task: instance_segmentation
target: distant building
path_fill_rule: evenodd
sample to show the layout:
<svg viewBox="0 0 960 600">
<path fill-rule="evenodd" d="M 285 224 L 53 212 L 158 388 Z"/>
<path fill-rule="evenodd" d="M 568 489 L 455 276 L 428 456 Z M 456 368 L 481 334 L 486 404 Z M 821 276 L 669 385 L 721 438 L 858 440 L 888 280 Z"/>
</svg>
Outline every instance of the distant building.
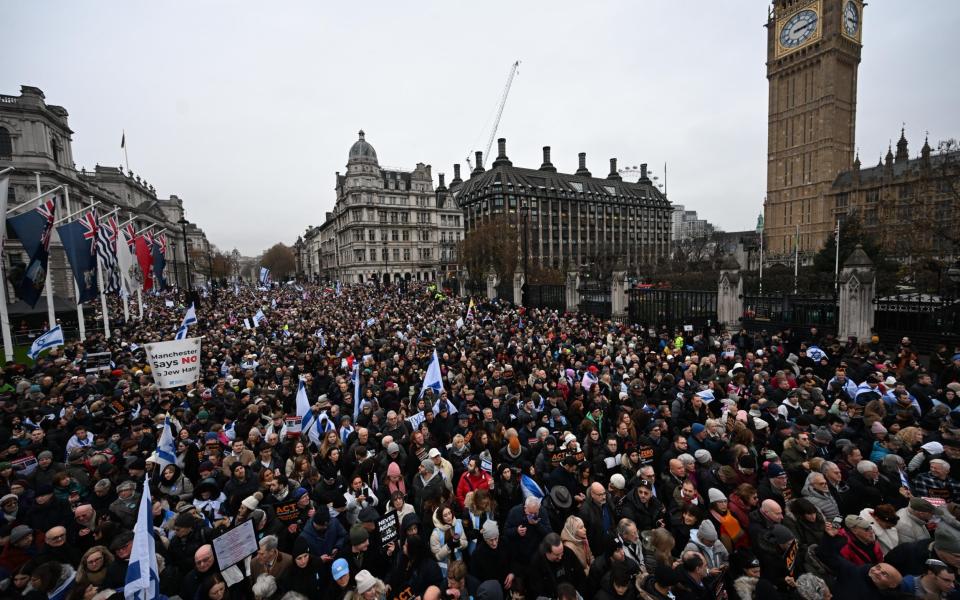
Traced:
<svg viewBox="0 0 960 600">
<path fill-rule="evenodd" d="M 715 228 L 707 220 L 698 218 L 697 211 L 686 210 L 683 205 L 675 204 L 672 207 L 671 219 L 672 241 L 675 246 L 679 243 L 690 240 L 709 237 Z"/>
<path fill-rule="evenodd" d="M 321 226 L 309 229 L 299 241 L 297 253 L 298 273 L 310 279 L 356 283 L 388 279 L 392 281 L 406 280 L 435 281 L 452 277 L 457 269 L 456 247 L 463 237 L 462 214 L 448 193 L 441 173 L 438 187 L 434 189 L 430 165 L 419 163 L 412 172 L 380 167 L 376 152 L 362 130 L 349 152 L 346 175 L 336 174 L 336 205 Z"/>
<path fill-rule="evenodd" d="M 618 262 L 631 271 L 669 257 L 671 229 L 671 205 L 647 176 L 645 163 L 638 183 L 624 182 L 616 169 L 616 159 L 611 159 L 611 173 L 605 178 L 594 177 L 587 168 L 585 152 L 579 155 L 579 169 L 573 174 L 559 173 L 550 160 L 550 147 L 543 147 L 543 164 L 538 169 L 515 167 L 506 154 L 506 140 L 501 138 L 498 145 L 498 154 L 488 171 L 484 169 L 480 151 L 469 179 L 461 182 L 459 165 L 454 165 L 455 173 L 450 190 L 463 212 L 467 233 L 489 219 L 504 216 L 513 227 L 526 228 L 527 236 L 518 235 L 519 240 L 527 239 L 527 247 L 518 249 L 532 265 L 562 270 L 575 269 L 593 262 Z"/>
</svg>

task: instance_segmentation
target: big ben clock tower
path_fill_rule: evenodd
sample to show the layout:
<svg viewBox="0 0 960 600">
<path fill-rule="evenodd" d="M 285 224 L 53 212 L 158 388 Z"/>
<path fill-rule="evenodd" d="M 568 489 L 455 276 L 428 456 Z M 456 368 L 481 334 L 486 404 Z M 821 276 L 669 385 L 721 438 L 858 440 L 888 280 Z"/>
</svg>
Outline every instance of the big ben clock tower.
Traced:
<svg viewBox="0 0 960 600">
<path fill-rule="evenodd" d="M 793 257 L 795 239 L 799 239 L 800 255 L 818 252 L 834 227 L 834 206 L 828 206 L 826 193 L 839 172 L 851 169 L 854 155 L 857 71 L 861 56 L 863 2 L 856 0 L 774 0 L 767 21 L 767 74 L 769 85 L 767 193 L 764 209 L 766 246 L 771 257 Z"/>
</svg>

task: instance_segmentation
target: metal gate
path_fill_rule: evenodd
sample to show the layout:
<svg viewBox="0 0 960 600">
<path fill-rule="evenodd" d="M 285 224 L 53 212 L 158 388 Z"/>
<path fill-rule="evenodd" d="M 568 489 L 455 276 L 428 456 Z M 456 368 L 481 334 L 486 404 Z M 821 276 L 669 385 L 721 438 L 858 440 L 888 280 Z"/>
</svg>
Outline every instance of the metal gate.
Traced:
<svg viewBox="0 0 960 600">
<path fill-rule="evenodd" d="M 513 303 L 514 303 L 514 290 L 512 276 L 510 278 L 500 282 L 496 287 L 496 298 Z"/>
<path fill-rule="evenodd" d="M 773 293 L 764 295 L 754 295 L 746 294 L 743 299 L 744 313 L 741 319 L 742 326 L 750 332 L 765 330 L 771 332 L 787 329 L 803 329 L 816 328 L 822 333 L 838 333 L 839 313 L 836 296 Z"/>
<path fill-rule="evenodd" d="M 589 285 L 578 288 L 580 299 L 579 311 L 586 314 L 607 319 L 611 318 L 612 310 L 611 290 L 609 285 L 604 286 L 605 285 Z"/>
<path fill-rule="evenodd" d="M 564 285 L 560 284 L 525 284 L 523 287 L 523 306 L 531 308 L 542 308 L 561 311 L 562 312 L 566 310 L 566 289 Z"/>
<path fill-rule="evenodd" d="M 632 323 L 658 329 L 664 326 L 675 328 L 689 324 L 698 329 L 717 323 L 717 291 L 654 289 L 630 289 L 628 293 L 628 314 Z"/>
<path fill-rule="evenodd" d="M 874 299 L 875 309 L 874 331 L 885 345 L 895 343 L 903 337 L 909 337 L 916 349 L 923 351 L 934 351 L 939 343 L 946 343 L 950 347 L 960 342 L 960 300 L 927 294 L 904 294 Z"/>
</svg>

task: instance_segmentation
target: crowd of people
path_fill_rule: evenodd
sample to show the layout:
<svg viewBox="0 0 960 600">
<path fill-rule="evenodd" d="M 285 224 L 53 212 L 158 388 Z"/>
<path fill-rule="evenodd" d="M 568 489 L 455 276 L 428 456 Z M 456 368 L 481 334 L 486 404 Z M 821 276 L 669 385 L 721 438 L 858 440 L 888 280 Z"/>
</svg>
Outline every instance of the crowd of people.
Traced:
<svg viewBox="0 0 960 600">
<path fill-rule="evenodd" d="M 172 339 L 186 308 L 184 294 L 147 295 L 144 318 L 117 323 L 110 339 L 96 333 L 41 355 L 35 363 L 6 365 L 0 381 L 0 595 L 17 598 L 102 600 L 123 593 L 144 483 L 148 475 L 160 593 L 185 600 L 498 599 L 629 600 L 955 598 L 960 549 L 960 352 L 943 346 L 923 359 L 908 340 L 849 342 L 814 330 L 766 332 L 667 329 L 477 300 L 477 304 L 417 283 L 401 286 L 276 284 L 269 289 L 229 284 L 198 299 L 191 336 L 202 336 L 201 375 L 195 385 L 161 390 L 153 380 L 143 344 Z M 259 549 L 239 565 L 241 578 L 223 573 L 213 540 L 249 520 Z M 295 415 L 301 380 L 320 434 L 302 435 Z M 176 435 L 175 463 L 158 458 L 157 442 L 167 421 Z M 434 352 L 442 370 L 442 390 L 423 386 Z M 110 351 L 109 370 L 89 370 L 87 355 Z M 266 316 L 254 328 L 248 321 L 258 309 Z"/>
</svg>

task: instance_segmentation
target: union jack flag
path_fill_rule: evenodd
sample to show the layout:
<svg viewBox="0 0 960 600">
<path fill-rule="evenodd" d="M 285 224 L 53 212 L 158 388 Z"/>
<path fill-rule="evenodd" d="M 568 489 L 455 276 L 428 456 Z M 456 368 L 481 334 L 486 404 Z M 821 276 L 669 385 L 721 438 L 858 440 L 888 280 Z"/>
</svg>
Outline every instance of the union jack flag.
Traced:
<svg viewBox="0 0 960 600">
<path fill-rule="evenodd" d="M 83 235 L 83 239 L 90 242 L 90 251 L 92 255 L 96 252 L 96 245 L 95 241 L 97 241 L 99 225 L 97 216 L 94 211 L 91 210 L 84 214 L 79 220 L 84 230 Z"/>
<path fill-rule="evenodd" d="M 117 241 L 119 237 L 119 232 L 120 230 L 118 222 L 115 217 L 110 217 L 108 220 L 108 237 L 111 249 L 115 254 L 117 250 Z"/>
<path fill-rule="evenodd" d="M 132 222 L 126 225 L 127 242 L 130 252 L 135 252 L 135 247 L 136 235 L 135 228 Z"/>
<path fill-rule="evenodd" d="M 159 234 L 157 238 L 160 248 L 160 253 L 165 256 L 167 249 L 167 239 L 165 234 Z"/>
<path fill-rule="evenodd" d="M 44 250 L 49 250 L 49 246 L 55 218 L 55 214 L 56 198 L 54 197 L 40 204 L 35 210 L 46 219 L 46 223 L 42 232 L 41 239 Z"/>
</svg>

